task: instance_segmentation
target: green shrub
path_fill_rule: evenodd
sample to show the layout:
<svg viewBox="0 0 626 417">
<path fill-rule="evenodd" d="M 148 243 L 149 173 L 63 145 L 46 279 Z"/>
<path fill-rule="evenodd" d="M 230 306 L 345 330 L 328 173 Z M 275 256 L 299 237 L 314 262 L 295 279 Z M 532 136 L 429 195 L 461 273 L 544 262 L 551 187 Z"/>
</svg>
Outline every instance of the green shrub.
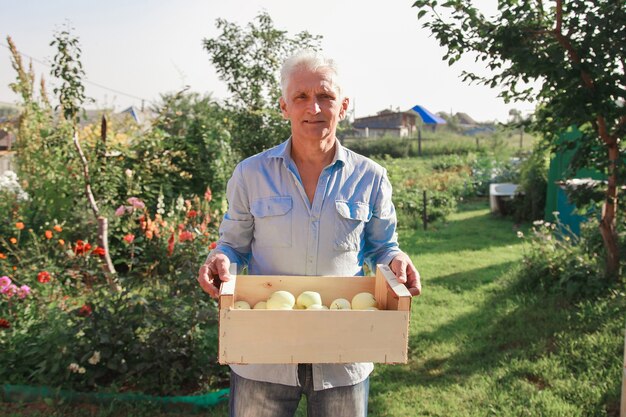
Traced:
<svg viewBox="0 0 626 417">
<path fill-rule="evenodd" d="M 289 137 L 291 133 L 289 125 L 283 118 L 280 112 L 276 109 L 251 110 L 238 108 L 232 108 L 227 111 L 231 120 L 232 145 L 240 160 L 268 149 L 281 143 Z"/>
<path fill-rule="evenodd" d="M 547 180 L 549 159 L 547 153 L 537 146 L 530 155 L 521 163 L 520 172 L 520 177 L 518 190 L 513 202 L 513 217 L 516 222 L 529 221 L 543 219 L 545 215 L 545 210 L 547 191 Z"/>
<path fill-rule="evenodd" d="M 491 183 L 519 183 L 519 167 L 515 159 L 504 159 L 498 158 L 492 155 L 483 154 L 477 156 L 472 163 L 471 167 L 472 173 L 472 180 L 475 191 L 477 195 L 485 196 L 489 195 L 489 187 Z"/>
<path fill-rule="evenodd" d="M 224 193 L 228 179 L 237 159 L 234 154 L 231 133 L 233 127 L 229 119 L 229 113 L 209 96 L 201 96 L 195 92 L 162 95 L 162 105 L 156 108 L 158 115 L 151 131 L 132 143 L 130 154 L 134 155 L 127 167 L 132 170 L 141 169 L 144 182 L 149 179 L 151 193 L 159 193 L 159 185 L 167 200 L 179 196 L 202 195 L 208 186 L 218 197 Z M 157 166 L 153 170 L 153 162 Z"/>
<path fill-rule="evenodd" d="M 426 214 L 424 211 L 424 198 L 423 191 L 414 187 L 404 187 L 394 191 L 393 201 L 397 212 L 399 228 L 415 228 L 422 227 L 425 214 L 427 223 L 430 223 L 439 220 L 443 220 L 456 210 L 457 202 L 453 195 L 447 192 L 429 191 L 426 192 Z"/>
<path fill-rule="evenodd" d="M 603 268 L 598 253 L 591 252 L 596 246 L 588 244 L 588 239 L 584 233 L 580 238 L 574 234 L 565 226 L 560 223 L 550 223 L 539 220 L 534 222 L 529 236 L 524 255 L 521 281 L 524 287 L 531 291 L 539 290 L 560 295 L 572 300 L 590 297 L 600 294 L 606 287 L 607 283 L 603 276 Z M 589 234 L 591 230 L 589 225 L 585 230 Z"/>
</svg>

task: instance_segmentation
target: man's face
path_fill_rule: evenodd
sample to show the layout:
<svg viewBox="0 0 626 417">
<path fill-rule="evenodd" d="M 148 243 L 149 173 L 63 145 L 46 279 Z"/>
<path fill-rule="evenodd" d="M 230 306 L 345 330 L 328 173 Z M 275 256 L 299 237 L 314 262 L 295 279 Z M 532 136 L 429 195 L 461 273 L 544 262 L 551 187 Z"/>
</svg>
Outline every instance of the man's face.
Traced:
<svg viewBox="0 0 626 417">
<path fill-rule="evenodd" d="M 298 69 L 292 75 L 287 86 L 286 97 L 281 97 L 280 104 L 283 116 L 291 122 L 292 137 L 297 140 L 321 140 L 334 137 L 338 123 L 344 116 L 350 101 L 346 98 L 341 99 L 332 83 L 332 73 L 325 69 L 314 71 L 303 69 Z"/>
</svg>

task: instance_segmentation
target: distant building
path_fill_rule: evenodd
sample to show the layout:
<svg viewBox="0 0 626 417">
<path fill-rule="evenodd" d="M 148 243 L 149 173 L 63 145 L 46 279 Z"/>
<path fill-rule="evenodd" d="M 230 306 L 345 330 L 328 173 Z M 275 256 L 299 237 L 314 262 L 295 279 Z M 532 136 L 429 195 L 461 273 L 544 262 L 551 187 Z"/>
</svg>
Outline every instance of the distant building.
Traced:
<svg viewBox="0 0 626 417">
<path fill-rule="evenodd" d="M 11 132 L 0 127 L 0 151 L 8 151 L 10 150 L 14 147 L 16 139 L 14 134 Z"/>
<path fill-rule="evenodd" d="M 457 112 L 454 117 L 455 117 L 459 126 L 466 127 L 473 127 L 479 125 L 479 123 L 477 122 L 471 117 L 467 114 L 462 112 Z"/>
<path fill-rule="evenodd" d="M 81 125 L 85 125 L 97 123 L 100 123 L 103 115 L 106 116 L 108 121 L 122 122 L 125 118 L 131 120 L 142 128 L 149 128 L 151 123 L 155 116 L 154 113 L 148 110 L 142 110 L 134 106 L 131 106 L 115 114 L 111 109 L 103 109 L 87 110 L 85 113 L 85 118 L 81 121 Z"/>
<path fill-rule="evenodd" d="M 359 118 L 356 118 L 353 123 L 353 127 L 356 131 L 359 137 L 381 137 L 385 136 L 404 137 L 412 136 L 417 132 L 416 121 L 417 116 L 415 112 L 411 111 L 395 111 L 387 109 L 378 112 L 378 115 Z"/>
<path fill-rule="evenodd" d="M 489 135 L 496 131 L 494 123 L 481 123 L 477 122 L 467 114 L 458 111 L 455 115 L 460 131 L 465 135 L 473 136 L 478 134 Z"/>
<path fill-rule="evenodd" d="M 15 147 L 16 137 L 14 132 L 17 128 L 19 123 L 19 114 L 8 114 L 0 116 L 0 151 L 10 151 Z"/>
<path fill-rule="evenodd" d="M 139 125 L 143 127 L 147 127 L 155 117 L 154 113 L 148 110 L 140 109 L 134 106 L 131 106 L 126 109 L 118 113 L 119 116 L 127 116 L 131 118 Z"/>
<path fill-rule="evenodd" d="M 14 158 L 15 151 L 12 150 L 14 147 L 16 139 L 14 134 L 11 131 L 7 130 L 7 121 L 0 117 L 0 175 L 9 170 L 14 170 L 14 162 L 13 158 Z M 6 126 L 3 129 L 3 123 Z"/>
</svg>

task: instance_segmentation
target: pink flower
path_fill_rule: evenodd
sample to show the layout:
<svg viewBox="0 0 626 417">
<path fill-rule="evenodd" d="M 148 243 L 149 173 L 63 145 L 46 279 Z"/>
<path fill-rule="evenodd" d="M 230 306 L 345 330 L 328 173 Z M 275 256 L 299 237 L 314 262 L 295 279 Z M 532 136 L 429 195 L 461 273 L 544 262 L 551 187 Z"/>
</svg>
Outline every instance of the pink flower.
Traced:
<svg viewBox="0 0 626 417">
<path fill-rule="evenodd" d="M 120 217 L 124 215 L 126 210 L 126 207 L 123 205 L 122 205 L 118 207 L 115 212 L 115 216 Z"/>
<path fill-rule="evenodd" d="M 137 209 L 141 209 L 145 208 L 145 204 L 139 198 L 135 197 L 131 197 L 129 198 L 128 198 L 127 202 L 132 205 L 132 207 Z"/>
<path fill-rule="evenodd" d="M 11 284 L 1 290 L 0 292 L 1 292 L 7 296 L 9 298 L 13 297 L 17 292 L 18 290 L 17 286 L 15 284 Z"/>
<path fill-rule="evenodd" d="M 26 285 L 23 285 L 17 289 L 17 294 L 18 298 L 23 299 L 27 297 L 31 293 L 31 289 L 30 287 Z"/>
<path fill-rule="evenodd" d="M 129 244 L 133 242 L 135 238 L 135 235 L 130 233 L 123 237 L 123 240 Z"/>
<path fill-rule="evenodd" d="M 6 287 L 7 287 L 12 283 L 11 279 L 7 276 L 3 276 L 1 277 L 0 278 L 0 288 L 3 289 Z"/>
</svg>

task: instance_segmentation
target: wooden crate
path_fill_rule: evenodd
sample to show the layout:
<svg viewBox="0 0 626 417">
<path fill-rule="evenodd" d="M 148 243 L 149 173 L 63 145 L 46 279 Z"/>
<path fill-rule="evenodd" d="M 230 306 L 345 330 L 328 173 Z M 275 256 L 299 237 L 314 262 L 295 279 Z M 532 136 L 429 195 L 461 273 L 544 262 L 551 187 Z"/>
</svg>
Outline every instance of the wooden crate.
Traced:
<svg viewBox="0 0 626 417">
<path fill-rule="evenodd" d="M 301 363 L 347 363 L 354 362 L 407 363 L 407 357 L 411 296 L 405 286 L 399 283 L 387 265 L 378 265 L 376 277 L 272 276 L 234 275 L 232 280 L 221 285 L 219 300 L 219 360 L 220 364 Z M 380 309 L 374 311 L 352 310 L 250 310 L 233 309 L 233 304 L 239 300 L 246 300 L 251 306 L 266 299 L 276 290 L 287 290 L 296 297 L 302 292 L 308 290 L 320 292 L 324 306 L 339 298 L 350 299 L 359 292 L 369 292 L 374 294 Z"/>
</svg>

